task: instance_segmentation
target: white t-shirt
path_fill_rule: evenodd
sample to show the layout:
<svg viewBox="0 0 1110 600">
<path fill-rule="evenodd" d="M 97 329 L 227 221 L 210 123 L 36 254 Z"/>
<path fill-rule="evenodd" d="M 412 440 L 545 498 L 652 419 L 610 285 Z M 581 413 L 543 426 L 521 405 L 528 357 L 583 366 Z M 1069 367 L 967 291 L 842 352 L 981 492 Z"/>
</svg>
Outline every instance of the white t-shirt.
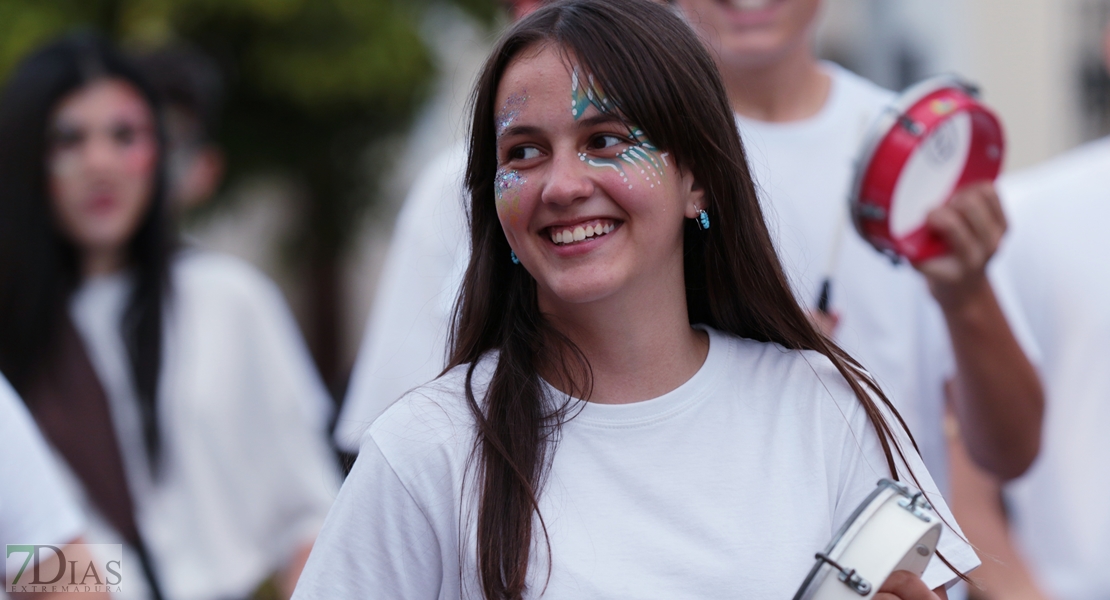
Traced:
<svg viewBox="0 0 1110 600">
<path fill-rule="evenodd" d="M 361 436 L 377 416 L 406 392 L 437 377 L 444 368 L 447 338 L 453 307 L 469 257 L 469 238 L 466 209 L 468 204 L 463 183 L 467 158 L 465 145 L 460 141 L 440 155 L 421 172 L 405 201 L 396 223 L 371 314 L 334 434 L 337 445 L 348 452 L 357 452 Z"/>
<path fill-rule="evenodd" d="M 1110 453 L 1110 349 L 1106 343 L 1110 338 L 1110 241 L 1105 230 L 1110 219 L 1110 137 L 1071 152 L 1038 168 L 1000 180 L 999 189 L 1011 228 L 991 269 L 999 293 L 1010 294 L 1028 324 L 1040 355 L 1040 372 L 1047 399 L 1041 451 L 1029 472 L 1006 487 L 1016 538 L 1039 583 L 1055 598 L 1071 600 L 1101 600 L 1110 597 L 1110 514 L 1102 500 L 1110 495 L 1110 471 L 1105 464 Z"/>
<path fill-rule="evenodd" d="M 246 596 L 270 573 L 284 566 L 301 545 L 310 542 L 318 531 L 339 487 L 338 469 L 328 444 L 320 407 L 329 399 L 278 289 L 261 274 L 241 261 L 222 255 L 185 250 L 174 259 L 171 268 L 172 294 L 167 303 L 158 405 L 163 457 L 161 480 L 153 482 L 148 468 L 131 372 L 119 326 L 133 281 L 125 272 L 85 282 L 71 300 L 70 313 L 106 393 L 136 511 L 136 521 L 151 554 L 167 599 L 202 599 Z M 118 536 L 85 500 L 94 523 L 88 536 L 93 543 L 121 543 Z M 141 594 L 144 581 L 134 576 L 124 590 L 130 595 Z"/>
<path fill-rule="evenodd" d="M 848 218 L 848 200 L 854 166 L 870 125 L 895 95 L 833 64 L 823 65 L 833 80 L 828 101 L 817 115 L 801 121 L 774 124 L 737 116 L 738 126 L 776 248 L 800 304 L 814 311 L 824 277 L 832 275 L 831 308 L 841 316 L 834 340 L 869 370 L 910 426 L 926 464 L 944 490 L 947 485 L 947 457 L 943 432 L 944 384 L 955 369 L 943 316 L 928 291 L 926 282 L 908 263 L 896 265 L 861 239 Z M 843 228 L 837 241 L 837 227 Z"/>
<path fill-rule="evenodd" d="M 850 388 L 824 356 L 737 338 L 709 330 L 710 346 L 706 361 L 693 377 L 673 391 L 654 399 L 623 405 L 581 404 L 581 412 L 563 425 L 539 505 L 551 544 L 549 580 L 544 546 L 540 540 L 529 570 L 529 597 L 560 598 L 786 598 L 794 593 L 838 527 L 888 472 L 878 439 Z M 466 367 L 460 367 L 409 394 L 382 414 L 364 437 L 359 457 L 336 501 L 294 594 L 294 599 L 374 597 L 404 599 L 481 598 L 476 567 L 474 472 L 469 470 L 476 429 L 463 391 Z M 979 564 L 970 547 L 946 529 L 940 550 L 962 571 Z M 474 394 L 482 399 L 496 360 L 487 355 L 474 372 Z M 924 577 L 930 588 L 948 584 L 953 574 L 935 559 Z M 905 441 L 916 474 L 927 491 L 935 485 Z M 949 523 L 955 523 L 936 490 L 930 496 Z"/>
<path fill-rule="evenodd" d="M 78 506 L 63 482 L 63 478 L 49 448 L 24 405 L 4 377 L 0 375 L 0 550 L 9 544 L 43 544 L 60 545 L 69 543 L 83 533 L 84 522 Z M 7 573 L 6 581 L 12 581 L 16 572 Z M 6 594 L 0 590 L 0 598 L 7 598 Z"/>
</svg>

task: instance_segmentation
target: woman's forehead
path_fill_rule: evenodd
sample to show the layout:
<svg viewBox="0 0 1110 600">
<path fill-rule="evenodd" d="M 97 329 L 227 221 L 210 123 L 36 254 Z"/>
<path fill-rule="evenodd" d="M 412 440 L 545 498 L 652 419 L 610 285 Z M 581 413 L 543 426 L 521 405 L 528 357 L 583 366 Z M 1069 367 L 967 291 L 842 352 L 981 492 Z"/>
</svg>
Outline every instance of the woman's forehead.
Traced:
<svg viewBox="0 0 1110 600">
<path fill-rule="evenodd" d="M 569 97 L 571 71 L 574 67 L 563 54 L 550 45 L 546 44 L 534 49 L 530 48 L 523 51 L 509 63 L 501 79 L 497 96 L 499 105 L 511 96 L 517 96 L 526 90 L 533 96 L 543 96 L 561 93 Z"/>
<path fill-rule="evenodd" d="M 591 76 L 585 73 L 572 55 L 551 44 L 544 44 L 526 49 L 510 62 L 501 78 L 496 99 L 497 112 L 501 113 L 508 110 L 516 114 L 538 110 L 548 111 L 553 108 L 560 108 L 559 112 L 574 120 L 608 111 L 603 95 L 599 92 Z"/>
<path fill-rule="evenodd" d="M 131 84 L 123 80 L 105 78 L 93 82 L 78 89 L 61 99 L 54 112 L 54 118 L 67 120 L 110 119 L 128 118 L 146 120 L 152 118 L 151 110 L 142 96 Z"/>
</svg>

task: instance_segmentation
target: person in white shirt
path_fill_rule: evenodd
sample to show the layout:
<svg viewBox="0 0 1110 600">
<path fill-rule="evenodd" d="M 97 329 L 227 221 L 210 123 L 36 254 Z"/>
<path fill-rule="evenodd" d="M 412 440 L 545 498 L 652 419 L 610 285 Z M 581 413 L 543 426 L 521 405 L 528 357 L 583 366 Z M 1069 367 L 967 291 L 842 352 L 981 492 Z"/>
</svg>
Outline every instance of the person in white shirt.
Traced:
<svg viewBox="0 0 1110 600">
<path fill-rule="evenodd" d="M 69 493 L 49 448 L 42 438 L 26 408 L 6 379 L 0 374 L 0 441 L 3 445 L 0 455 L 0 499 L 0 549 L 6 549 L 9 544 L 35 544 L 59 546 L 68 558 L 80 561 L 87 556 L 83 547 L 75 545 L 84 542 L 81 536 L 85 529 L 85 521 L 75 500 Z M 71 592 L 23 592 L 27 587 L 13 584 L 19 572 L 6 569 L 3 575 L 4 589 L 0 591 L 0 598 L 34 598 L 38 600 L 66 598 L 106 599 L 110 596 L 104 590 L 79 594 Z M 56 573 L 52 564 L 41 565 L 44 573 Z M 21 565 L 29 577 L 34 567 L 32 563 Z M 46 557 L 56 560 L 49 552 Z M 13 566 L 15 561 L 5 560 Z M 15 559 L 23 558 L 16 553 Z"/>
<path fill-rule="evenodd" d="M 894 95 L 836 66 L 816 60 L 810 39 L 821 0 L 671 0 L 711 50 L 721 72 L 784 267 L 795 291 L 816 321 L 867 368 L 891 395 L 916 436 L 927 465 L 944 487 L 947 461 L 943 422 L 947 390 L 974 460 L 1001 478 L 1014 478 L 1026 470 L 1038 452 L 1044 400 L 1037 375 L 1010 328 L 986 275 L 986 266 L 1006 227 L 997 196 L 990 185 L 980 184 L 960 190 L 948 204 L 931 212 L 927 223 L 950 245 L 950 254 L 917 265 L 896 265 L 872 249 L 851 229 L 847 203 L 853 167 L 868 127 Z M 831 279 L 831 309 L 827 315 L 817 310 L 824 280 Z"/>
<path fill-rule="evenodd" d="M 22 61 L 6 85 L 0 108 L 0 367 L 23 397 L 45 437 L 65 460 L 69 478 L 89 513 L 89 542 L 126 544 L 135 575 L 123 592 L 130 597 L 220 599 L 247 595 L 273 572 L 289 594 L 338 487 L 338 470 L 330 450 L 320 409 L 329 400 L 278 290 L 258 272 L 234 259 L 175 247 L 166 216 L 163 141 L 156 97 L 135 68 L 104 40 L 90 34 L 75 34 L 51 43 Z"/>
<path fill-rule="evenodd" d="M 370 428 L 293 595 L 299 599 L 343 597 L 438 598 L 782 598 L 799 588 L 819 551 L 881 477 L 895 475 L 924 489 L 947 519 L 940 550 L 958 572 L 978 564 L 888 402 L 869 376 L 815 328 L 794 299 L 777 261 L 716 67 L 693 33 L 668 8 L 645 0 L 580 0 L 545 6 L 513 27 L 492 51 L 476 89 L 468 174 L 472 253 L 464 278 L 448 373 L 395 402 Z M 940 599 L 958 575 L 936 558 L 921 578 L 903 572 L 887 581 L 877 599 Z"/>
<path fill-rule="evenodd" d="M 335 427 L 334 440 L 339 448 L 349 453 L 357 453 L 361 436 L 377 416 L 406 392 L 437 377 L 443 370 L 447 356 L 447 337 L 455 301 L 469 257 L 466 214 L 466 196 L 463 178 L 466 165 L 466 147 L 459 140 L 422 168 L 398 215 L 359 352 Z M 505 9 L 514 21 L 529 14 L 549 0 L 504 0 Z"/>
<path fill-rule="evenodd" d="M 1004 485 L 967 464 L 954 471 L 954 507 L 974 522 L 967 535 L 991 557 L 974 579 L 981 585 L 980 597 L 990 600 L 1091 600 L 1110 597 L 1110 547 L 1104 542 L 1110 534 L 1110 516 L 1100 507 L 1100 499 L 1110 492 L 1110 473 L 1103 464 L 1110 451 L 1106 430 L 1110 425 L 1110 354 L 1105 347 L 1110 331 L 1110 272 L 1105 265 L 1110 246 L 1102 228 L 1110 221 L 1110 137 L 1101 138 L 1034 168 L 1002 178 L 998 187 L 1011 227 L 992 266 L 992 278 L 1014 301 L 1007 304 L 1029 323 L 1032 344 L 1046 388 L 1046 411 L 1043 450 L 1027 474 Z M 1110 66 L 1110 30 L 1108 26 L 1104 38 L 1104 60 Z"/>
</svg>

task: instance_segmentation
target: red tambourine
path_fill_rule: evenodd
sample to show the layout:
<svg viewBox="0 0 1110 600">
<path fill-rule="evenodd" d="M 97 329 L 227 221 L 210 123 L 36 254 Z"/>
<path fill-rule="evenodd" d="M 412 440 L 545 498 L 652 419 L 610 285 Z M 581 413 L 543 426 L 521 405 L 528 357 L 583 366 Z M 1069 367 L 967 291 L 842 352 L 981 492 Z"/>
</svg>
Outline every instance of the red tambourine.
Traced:
<svg viewBox="0 0 1110 600">
<path fill-rule="evenodd" d="M 946 253 L 947 247 L 942 239 L 926 227 L 926 218 L 930 211 L 948 201 L 956 189 L 970 183 L 995 179 L 1001 168 L 1004 150 L 1004 136 L 1000 122 L 994 114 L 978 101 L 976 88 L 952 76 L 941 76 L 926 80 L 908 89 L 879 118 L 870 131 L 858 164 L 850 200 L 852 217 L 858 232 L 876 249 L 894 258 L 902 257 L 918 262 Z"/>
</svg>

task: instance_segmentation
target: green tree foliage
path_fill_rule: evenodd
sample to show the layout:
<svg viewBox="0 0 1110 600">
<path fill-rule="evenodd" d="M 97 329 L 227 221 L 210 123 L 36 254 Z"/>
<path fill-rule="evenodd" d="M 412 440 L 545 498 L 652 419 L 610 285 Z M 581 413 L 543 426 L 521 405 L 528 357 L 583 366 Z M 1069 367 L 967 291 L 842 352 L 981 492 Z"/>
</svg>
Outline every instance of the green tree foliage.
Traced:
<svg viewBox="0 0 1110 600">
<path fill-rule="evenodd" d="M 4 78 L 23 55 L 52 37 L 77 27 L 94 27 L 131 48 L 148 48 L 183 40 L 214 56 L 227 77 L 227 96 L 220 139 L 227 153 L 231 179 L 244 172 L 275 171 L 291 176 L 306 191 L 306 201 L 292 247 L 307 278 L 312 304 L 308 331 L 317 359 L 326 376 L 335 376 L 338 321 L 334 315 L 340 298 L 337 263 L 357 230 L 362 210 L 373 200 L 374 174 L 362 161 L 370 144 L 402 131 L 421 104 L 433 74 L 431 55 L 416 30 L 421 12 L 432 0 L 0 0 L 0 78 Z M 488 21 L 495 9 L 495 0 L 454 0 L 455 4 Z"/>
</svg>

